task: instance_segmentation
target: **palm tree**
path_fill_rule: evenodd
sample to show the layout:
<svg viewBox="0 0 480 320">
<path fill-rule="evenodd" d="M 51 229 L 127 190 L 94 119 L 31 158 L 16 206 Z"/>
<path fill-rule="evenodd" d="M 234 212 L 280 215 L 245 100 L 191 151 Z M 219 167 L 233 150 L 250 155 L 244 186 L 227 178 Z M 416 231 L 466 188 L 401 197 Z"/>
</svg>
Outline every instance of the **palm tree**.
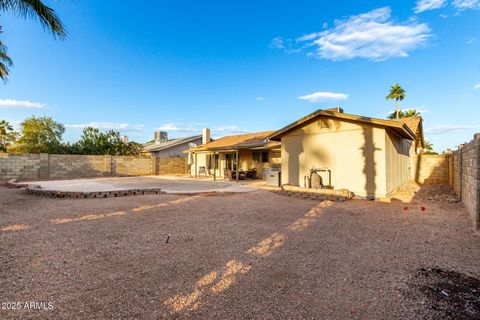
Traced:
<svg viewBox="0 0 480 320">
<path fill-rule="evenodd" d="M 407 110 L 398 110 L 398 114 L 398 118 L 417 117 L 421 115 L 421 113 L 415 109 L 411 109 Z M 397 112 L 395 111 L 394 111 L 386 117 L 389 119 L 396 119 L 397 117 Z"/>
<path fill-rule="evenodd" d="M 399 101 L 402 101 L 406 96 L 406 91 L 398 84 L 392 85 L 389 93 L 386 97 L 387 100 L 391 99 L 395 99 L 396 103 L 396 117 L 398 120 L 399 116 Z"/>
<path fill-rule="evenodd" d="M 1 121 L 0 122 L 0 137 L 1 147 L 0 149 L 5 150 L 6 150 L 6 148 L 7 140 L 11 140 L 13 136 L 14 133 L 13 128 L 10 123 L 4 120 L 3 120 Z"/>
<path fill-rule="evenodd" d="M 433 144 L 431 142 L 427 141 L 425 141 L 425 151 L 429 153 L 434 153 Z"/>
<path fill-rule="evenodd" d="M 12 65 L 12 61 L 8 55 L 7 54 L 7 49 L 3 42 L 0 39 L 0 78 L 5 81 L 6 77 L 8 76 L 9 70 L 8 68 Z M 0 27 L 0 35 L 3 31 L 1 25 Z"/>
<path fill-rule="evenodd" d="M 40 0 L 0 0 L 0 11 L 3 12 L 12 13 L 23 18 L 29 18 L 38 19 L 44 28 L 50 30 L 55 38 L 63 39 L 68 35 L 61 21 L 53 9 L 47 6 Z M 12 65 L 12 59 L 7 55 L 6 48 L 3 42 L 0 41 L 0 78 L 5 81 L 9 75 L 9 71 L 8 67 Z M 0 26 L 0 28 L 0 34 L 2 31 Z"/>
</svg>

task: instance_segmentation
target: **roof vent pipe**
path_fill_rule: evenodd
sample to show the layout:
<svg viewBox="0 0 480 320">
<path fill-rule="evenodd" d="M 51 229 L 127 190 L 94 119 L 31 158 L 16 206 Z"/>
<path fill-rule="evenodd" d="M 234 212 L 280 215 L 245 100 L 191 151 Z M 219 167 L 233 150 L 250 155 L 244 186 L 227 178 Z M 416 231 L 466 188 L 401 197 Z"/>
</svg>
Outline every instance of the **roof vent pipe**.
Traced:
<svg viewBox="0 0 480 320">
<path fill-rule="evenodd" d="M 333 108 L 329 108 L 324 111 L 331 111 L 339 113 L 344 113 L 343 109 L 340 107 L 335 107 Z"/>
</svg>

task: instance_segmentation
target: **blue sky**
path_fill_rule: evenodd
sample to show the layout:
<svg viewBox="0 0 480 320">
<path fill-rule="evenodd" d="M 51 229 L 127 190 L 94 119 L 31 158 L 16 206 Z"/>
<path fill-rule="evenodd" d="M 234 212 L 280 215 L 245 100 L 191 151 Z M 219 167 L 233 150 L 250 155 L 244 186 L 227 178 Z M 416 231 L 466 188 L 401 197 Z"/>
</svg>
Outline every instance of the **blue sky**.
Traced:
<svg viewBox="0 0 480 320">
<path fill-rule="evenodd" d="M 473 134 L 480 131 L 480 0 L 362 1 L 139 1 L 76 1 L 44 1 L 58 12 L 70 35 L 65 41 L 55 41 L 36 21 L 25 21 L 6 14 L 0 17 L 4 32 L 1 36 L 14 60 L 9 81 L 0 85 L 0 118 L 16 123 L 31 115 L 48 115 L 68 126 L 64 139 L 72 142 L 80 136 L 82 127 L 89 124 L 105 129 L 113 128 L 139 142 L 150 140 L 155 129 L 165 129 L 173 137 L 197 134 L 206 126 L 212 128 L 214 136 L 277 129 L 319 108 L 341 106 L 348 113 L 384 118 L 394 107 L 394 101 L 384 101 L 390 85 L 399 82 L 408 92 L 400 107 L 422 109 L 427 139 L 440 151 L 470 140 Z"/>
</svg>

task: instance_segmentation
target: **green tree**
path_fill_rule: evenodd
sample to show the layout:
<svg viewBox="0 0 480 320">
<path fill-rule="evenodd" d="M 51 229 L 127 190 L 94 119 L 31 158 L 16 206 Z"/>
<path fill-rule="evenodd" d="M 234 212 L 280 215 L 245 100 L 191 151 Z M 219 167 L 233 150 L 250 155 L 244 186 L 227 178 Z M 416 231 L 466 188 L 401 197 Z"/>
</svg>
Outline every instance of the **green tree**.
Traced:
<svg viewBox="0 0 480 320">
<path fill-rule="evenodd" d="M 131 142 L 125 143 L 118 132 L 111 130 L 102 133 L 98 128 L 86 127 L 83 131 L 81 138 L 78 142 L 70 147 L 70 152 L 83 154 L 98 155 L 139 155 L 143 150 L 142 145 L 135 142 Z"/>
<path fill-rule="evenodd" d="M 22 18 L 30 18 L 38 20 L 44 28 L 50 31 L 54 37 L 62 39 L 66 37 L 67 33 L 61 21 L 53 9 L 47 6 L 40 0 L 0 0 L 0 11 L 2 12 L 11 13 Z M 5 81 L 9 75 L 9 71 L 8 67 L 12 65 L 12 61 L 7 52 L 6 47 L 3 42 L 0 41 L 0 78 Z"/>
<path fill-rule="evenodd" d="M 63 134 L 65 131 L 64 125 L 55 121 L 51 118 L 46 116 L 40 117 L 33 116 L 26 119 L 21 123 L 21 130 L 20 137 L 17 142 L 16 147 L 20 152 L 27 153 L 63 153 L 62 143 L 61 143 Z"/>
<path fill-rule="evenodd" d="M 407 110 L 399 110 L 398 113 L 398 118 L 416 117 L 421 115 L 421 113 L 415 109 L 411 109 Z M 386 118 L 391 119 L 397 119 L 397 115 L 396 111 L 394 111 Z"/>
<path fill-rule="evenodd" d="M 404 100 L 406 96 L 406 91 L 398 84 L 392 85 L 389 93 L 390 94 L 386 96 L 386 100 L 393 99 L 396 101 L 396 117 L 398 120 L 399 116 L 399 101 L 400 101 Z"/>
<path fill-rule="evenodd" d="M 0 151 L 6 151 L 7 147 L 7 145 L 15 140 L 15 132 L 12 125 L 8 122 L 4 120 L 0 120 L 0 143 L 1 143 L 0 147 Z"/>
</svg>

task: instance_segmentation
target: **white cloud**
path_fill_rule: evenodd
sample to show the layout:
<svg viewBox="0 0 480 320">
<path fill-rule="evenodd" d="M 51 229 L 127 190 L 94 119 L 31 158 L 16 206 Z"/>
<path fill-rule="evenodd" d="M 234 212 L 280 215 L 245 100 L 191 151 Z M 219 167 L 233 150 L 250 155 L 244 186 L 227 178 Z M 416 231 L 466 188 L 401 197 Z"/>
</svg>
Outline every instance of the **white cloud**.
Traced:
<svg viewBox="0 0 480 320">
<path fill-rule="evenodd" d="M 222 126 L 218 126 L 211 129 L 212 132 L 217 133 L 222 133 L 237 134 L 246 133 L 249 131 L 247 130 L 235 125 L 220 125 Z"/>
<path fill-rule="evenodd" d="M 270 44 L 270 47 L 278 49 L 284 49 L 285 47 L 285 42 L 282 37 L 275 37 L 277 38 L 273 38 Z"/>
<path fill-rule="evenodd" d="M 414 9 L 414 13 L 419 13 L 440 8 L 446 5 L 447 0 L 418 0 Z"/>
<path fill-rule="evenodd" d="M 196 133 L 201 134 L 203 127 L 209 127 L 205 124 L 198 124 L 192 123 L 188 124 L 182 123 L 166 123 L 155 129 L 155 130 L 168 131 L 173 131 L 187 133 Z M 210 128 L 212 133 L 213 134 L 221 134 L 223 135 L 228 134 L 232 134 L 247 133 L 247 130 L 235 125 L 220 125 Z"/>
<path fill-rule="evenodd" d="M 474 89 L 480 89 L 480 82 L 474 86 Z"/>
<path fill-rule="evenodd" d="M 260 96 L 255 99 L 258 101 L 264 101 L 265 99 L 265 97 Z"/>
<path fill-rule="evenodd" d="M 468 45 L 473 43 L 473 41 L 474 43 L 476 39 L 475 38 L 471 38 L 465 43 Z"/>
<path fill-rule="evenodd" d="M 0 99 L 0 107 L 21 108 L 36 108 L 38 109 L 47 108 L 47 104 L 38 102 L 33 102 L 24 100 L 6 99 Z"/>
<path fill-rule="evenodd" d="M 345 100 L 347 99 L 349 95 L 347 94 L 342 93 L 324 92 L 315 92 L 313 93 L 298 97 L 298 99 L 310 101 L 308 102 L 315 102 L 327 100 Z"/>
<path fill-rule="evenodd" d="M 430 111 L 429 109 L 416 109 L 416 111 L 422 114 L 427 113 L 431 112 Z"/>
<path fill-rule="evenodd" d="M 302 45 L 297 51 L 311 48 L 315 49 L 312 55 L 320 58 L 332 60 L 345 60 L 357 58 L 362 58 L 379 61 L 397 57 L 407 57 L 409 52 L 424 45 L 431 36 L 430 29 L 427 24 L 410 21 L 402 23 L 397 22 L 391 19 L 391 10 L 388 6 L 341 20 L 336 20 L 333 28 L 320 32 L 307 34 L 296 39 L 294 43 L 302 43 Z M 289 42 L 283 41 L 284 46 Z M 295 52 L 291 48 L 289 52 Z"/>
<path fill-rule="evenodd" d="M 125 123 L 100 122 L 89 122 L 91 123 L 79 124 L 66 124 L 65 127 L 67 128 L 78 129 L 82 129 L 86 127 L 92 127 L 100 129 L 109 130 L 135 131 L 140 131 L 144 129 L 144 125 L 136 125 Z"/>
<path fill-rule="evenodd" d="M 200 132 L 201 128 L 189 124 L 175 123 L 166 123 L 155 129 L 155 130 L 166 131 L 171 131 L 190 132 Z"/>
<path fill-rule="evenodd" d="M 453 1 L 452 5 L 457 9 L 460 11 L 466 10 L 469 9 L 480 9 L 480 0 L 453 0 Z"/>
<path fill-rule="evenodd" d="M 441 125 L 437 125 L 429 128 L 425 130 L 425 133 L 432 134 L 446 134 L 451 133 L 462 132 L 471 129 L 476 129 L 480 128 L 480 125 L 457 125 L 447 124 L 443 124 Z"/>
</svg>

